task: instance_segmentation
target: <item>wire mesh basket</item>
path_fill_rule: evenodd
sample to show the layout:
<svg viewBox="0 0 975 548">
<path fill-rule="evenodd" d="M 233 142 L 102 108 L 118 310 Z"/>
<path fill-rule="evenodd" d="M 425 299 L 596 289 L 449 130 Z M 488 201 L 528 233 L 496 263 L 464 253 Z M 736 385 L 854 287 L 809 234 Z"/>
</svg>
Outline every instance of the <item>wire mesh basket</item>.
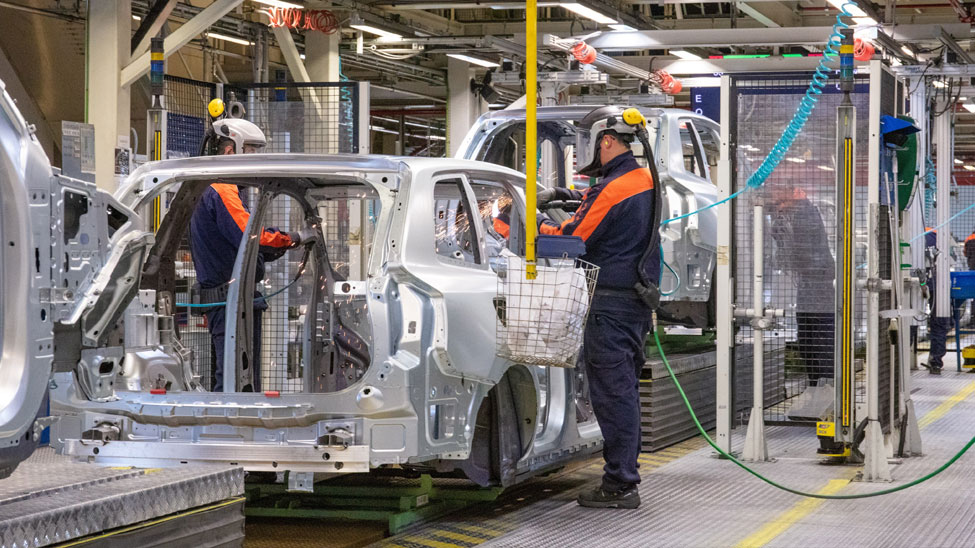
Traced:
<svg viewBox="0 0 975 548">
<path fill-rule="evenodd" d="M 526 279 L 526 261 L 518 256 L 503 256 L 498 278 L 497 311 L 497 355 L 505 359 L 527 365 L 571 368 L 575 366 L 576 356 L 582 344 L 584 330 L 599 267 L 581 259 L 539 259 L 536 279 Z"/>
</svg>

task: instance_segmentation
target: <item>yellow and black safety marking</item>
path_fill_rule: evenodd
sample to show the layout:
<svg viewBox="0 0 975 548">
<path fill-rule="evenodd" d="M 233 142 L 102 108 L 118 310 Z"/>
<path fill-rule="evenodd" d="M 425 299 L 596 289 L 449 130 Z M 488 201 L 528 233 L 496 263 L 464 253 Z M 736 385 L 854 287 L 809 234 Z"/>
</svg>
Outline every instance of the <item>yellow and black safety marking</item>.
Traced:
<svg viewBox="0 0 975 548">
<path fill-rule="evenodd" d="M 572 480 L 573 486 L 564 490 L 546 487 L 546 480 L 539 481 L 533 491 L 515 490 L 503 493 L 499 499 L 484 506 L 485 510 L 472 515 L 466 512 L 462 515 L 447 516 L 414 530 L 393 536 L 373 545 L 386 548 L 469 548 L 503 536 L 519 527 L 524 519 L 516 511 L 543 499 L 558 496 L 565 501 L 571 501 L 579 491 L 591 487 L 591 483 L 601 476 L 603 463 L 600 458 L 586 465 L 560 474 L 555 479 Z M 641 474 L 654 470 L 702 448 L 707 444 L 702 438 L 698 437 L 654 453 L 641 453 L 638 458 Z"/>
<path fill-rule="evenodd" d="M 843 141 L 844 153 L 844 208 L 843 237 L 844 241 L 842 297 L 841 346 L 841 386 L 842 384 L 840 424 L 848 429 L 852 423 L 852 406 L 853 358 L 852 353 L 853 343 L 851 336 L 853 321 L 853 253 L 854 245 L 853 222 L 854 218 L 853 203 L 854 180 L 853 163 L 853 140 L 848 137 Z"/>
</svg>

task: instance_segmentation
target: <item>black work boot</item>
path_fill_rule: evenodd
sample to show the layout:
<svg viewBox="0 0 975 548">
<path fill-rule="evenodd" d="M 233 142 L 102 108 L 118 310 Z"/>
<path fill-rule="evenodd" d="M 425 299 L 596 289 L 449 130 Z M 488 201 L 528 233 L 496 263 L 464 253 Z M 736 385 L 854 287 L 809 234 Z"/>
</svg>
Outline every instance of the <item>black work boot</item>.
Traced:
<svg viewBox="0 0 975 548">
<path fill-rule="evenodd" d="M 583 492 L 578 496 L 577 501 L 580 506 L 592 508 L 607 508 L 636 509 L 640 504 L 640 498 L 638 490 L 636 486 L 617 491 L 609 491 L 602 488 L 602 487 Z"/>
<path fill-rule="evenodd" d="M 941 375 L 942 366 L 935 364 L 930 364 L 922 363 L 921 365 L 927 369 L 931 375 Z"/>
</svg>

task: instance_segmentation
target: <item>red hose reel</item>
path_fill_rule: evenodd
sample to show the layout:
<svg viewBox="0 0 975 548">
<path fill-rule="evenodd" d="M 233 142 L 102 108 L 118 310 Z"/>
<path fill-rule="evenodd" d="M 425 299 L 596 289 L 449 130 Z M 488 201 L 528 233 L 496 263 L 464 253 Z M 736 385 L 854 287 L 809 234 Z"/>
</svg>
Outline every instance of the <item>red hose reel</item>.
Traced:
<svg viewBox="0 0 975 548">
<path fill-rule="evenodd" d="M 262 11 L 270 18 L 269 27 L 278 28 L 282 27 L 292 29 L 317 31 L 326 34 L 334 34 L 338 29 L 338 21 L 334 14 L 327 10 L 312 10 L 304 11 L 300 9 L 290 8 L 273 7 Z"/>
</svg>

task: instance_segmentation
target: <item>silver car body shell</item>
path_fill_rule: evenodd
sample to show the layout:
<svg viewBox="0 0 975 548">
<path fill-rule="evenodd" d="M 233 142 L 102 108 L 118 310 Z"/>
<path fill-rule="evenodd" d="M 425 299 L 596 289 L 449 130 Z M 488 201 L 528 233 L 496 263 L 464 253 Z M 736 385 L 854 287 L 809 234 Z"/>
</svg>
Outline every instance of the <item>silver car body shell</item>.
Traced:
<svg viewBox="0 0 975 548">
<path fill-rule="evenodd" d="M 141 211 L 157 196 L 178 184 L 195 181 L 252 180 L 356 181 L 374 188 L 383 204 L 368 268 L 368 316 L 372 331 L 371 364 L 357 382 L 334 393 L 216 393 L 186 389 L 157 394 L 116 385 L 107 396 L 93 400 L 75 370 L 55 372 L 51 392 L 51 412 L 60 416 L 51 441 L 65 454 L 107 465 L 174 465 L 196 462 L 235 464 L 250 470 L 337 473 L 366 472 L 371 468 L 395 464 L 436 463 L 444 469 L 469 458 L 479 409 L 490 389 L 505 377 L 523 391 L 521 411 L 527 424 L 521 433 L 523 448 L 511 473 L 523 476 L 599 449 L 602 437 L 591 413 L 581 418 L 577 407 L 587 405 L 582 377 L 573 370 L 551 370 L 508 363 L 495 356 L 495 312 L 492 301 L 497 291 L 497 275 L 486 265 L 476 268 L 451 263 L 435 254 L 433 230 L 433 181 L 445 174 L 476 175 L 509 186 L 523 209 L 523 174 L 491 164 L 462 160 L 362 156 L 250 155 L 170 160 L 147 164 L 134 172 L 115 195 L 126 210 Z M 135 216 L 127 228 L 132 234 L 146 235 L 145 221 Z"/>
<path fill-rule="evenodd" d="M 711 119 L 686 110 L 654 108 L 644 110 L 658 172 L 663 184 L 665 199 L 662 218 L 670 219 L 710 205 L 717 200 L 717 188 L 712 182 L 710 166 L 717 159 L 699 158 L 705 176 L 686 170 L 680 125 L 690 123 L 699 131 L 710 131 L 716 139 L 719 134 L 719 125 Z M 709 300 L 717 247 L 717 210 L 711 209 L 664 225 L 661 236 L 666 263 L 680 275 L 680 283 L 667 267 L 663 269 L 661 284 L 664 301 L 704 302 Z M 524 124 L 526 111 L 514 109 L 490 112 L 481 116 L 465 137 L 456 155 L 460 158 L 484 160 L 495 137 Z M 575 145 L 574 124 L 598 106 L 589 105 L 538 107 L 539 141 L 544 140 L 546 131 L 566 136 L 563 145 Z M 695 149 L 704 154 L 697 132 L 689 131 Z M 565 154 L 567 172 L 571 172 L 573 155 L 569 152 Z M 552 178 L 543 173 L 540 180 Z"/>
</svg>

